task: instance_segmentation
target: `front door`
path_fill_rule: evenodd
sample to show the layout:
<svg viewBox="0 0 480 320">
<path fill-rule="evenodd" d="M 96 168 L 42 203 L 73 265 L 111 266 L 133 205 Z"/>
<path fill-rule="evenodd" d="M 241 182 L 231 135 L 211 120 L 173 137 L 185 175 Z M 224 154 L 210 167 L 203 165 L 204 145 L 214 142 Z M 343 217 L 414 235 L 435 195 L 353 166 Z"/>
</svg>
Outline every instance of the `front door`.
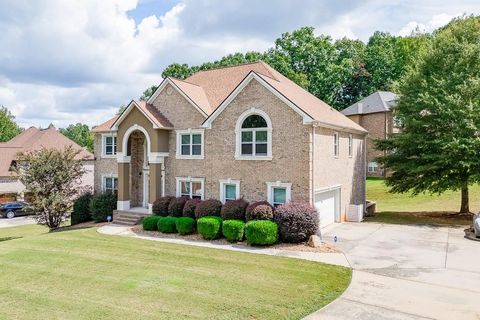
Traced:
<svg viewBox="0 0 480 320">
<path fill-rule="evenodd" d="M 143 207 L 148 208 L 149 200 L 149 190 L 150 178 L 149 171 L 144 171 L 143 174 Z"/>
</svg>

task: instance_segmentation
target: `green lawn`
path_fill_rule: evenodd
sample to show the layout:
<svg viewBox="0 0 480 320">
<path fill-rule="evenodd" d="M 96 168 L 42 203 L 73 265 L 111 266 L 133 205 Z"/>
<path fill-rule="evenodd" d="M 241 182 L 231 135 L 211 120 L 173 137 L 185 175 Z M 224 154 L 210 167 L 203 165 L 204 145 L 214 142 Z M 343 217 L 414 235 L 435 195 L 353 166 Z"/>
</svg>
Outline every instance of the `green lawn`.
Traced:
<svg viewBox="0 0 480 320">
<path fill-rule="evenodd" d="M 347 287 L 351 278 L 351 269 L 296 259 L 277 257 L 162 243 L 151 241 L 98 234 L 94 228 L 49 233 L 39 225 L 0 229 L 0 319 L 214 319 L 299 319 L 329 303 L 340 295 Z"/>
<path fill-rule="evenodd" d="M 422 194 L 415 196 L 411 196 L 411 194 L 397 194 L 389 193 L 383 179 L 367 178 L 367 199 L 377 203 L 376 209 L 377 213 L 375 217 L 365 219 L 368 221 L 392 223 L 413 224 L 458 224 L 462 225 L 471 223 L 471 217 L 467 215 L 460 216 L 456 215 L 460 207 L 460 192 L 449 191 L 439 195 Z M 475 212 L 480 210 L 480 185 L 472 185 L 470 188 L 470 211 Z"/>
</svg>

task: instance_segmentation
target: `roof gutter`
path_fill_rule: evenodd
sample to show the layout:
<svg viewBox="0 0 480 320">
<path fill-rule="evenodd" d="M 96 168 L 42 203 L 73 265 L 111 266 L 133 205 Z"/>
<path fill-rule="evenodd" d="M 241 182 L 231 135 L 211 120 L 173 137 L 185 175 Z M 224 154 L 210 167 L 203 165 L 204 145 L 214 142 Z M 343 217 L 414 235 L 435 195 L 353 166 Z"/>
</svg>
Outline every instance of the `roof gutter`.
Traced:
<svg viewBox="0 0 480 320">
<path fill-rule="evenodd" d="M 369 133 L 365 130 L 360 130 L 352 128 L 340 126 L 338 126 L 327 123 L 317 120 L 311 120 L 313 121 L 304 122 L 305 125 L 312 125 L 316 127 L 322 127 L 330 129 L 339 130 L 354 133 L 365 135 Z"/>
</svg>

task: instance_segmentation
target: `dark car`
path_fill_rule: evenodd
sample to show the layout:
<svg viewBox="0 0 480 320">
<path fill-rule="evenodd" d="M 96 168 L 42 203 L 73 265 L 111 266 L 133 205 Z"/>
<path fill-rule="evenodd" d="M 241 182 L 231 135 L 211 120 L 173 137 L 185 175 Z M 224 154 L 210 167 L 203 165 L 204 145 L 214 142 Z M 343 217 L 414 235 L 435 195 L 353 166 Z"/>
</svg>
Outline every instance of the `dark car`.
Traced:
<svg viewBox="0 0 480 320">
<path fill-rule="evenodd" d="M 9 202 L 1 204 L 0 205 L 0 216 L 10 219 L 19 216 L 32 215 L 36 213 L 30 203 L 22 201 L 16 201 L 14 202 Z"/>
</svg>

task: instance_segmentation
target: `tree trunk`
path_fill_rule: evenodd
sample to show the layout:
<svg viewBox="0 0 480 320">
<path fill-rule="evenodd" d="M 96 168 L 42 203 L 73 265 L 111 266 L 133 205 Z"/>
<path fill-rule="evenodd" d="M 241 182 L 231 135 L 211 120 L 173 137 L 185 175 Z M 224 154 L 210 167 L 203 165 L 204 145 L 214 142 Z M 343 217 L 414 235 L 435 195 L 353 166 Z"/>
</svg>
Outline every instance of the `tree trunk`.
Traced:
<svg viewBox="0 0 480 320">
<path fill-rule="evenodd" d="M 469 207 L 469 193 L 468 184 L 466 184 L 462 187 L 461 192 L 461 204 L 460 213 L 468 213 L 470 212 Z"/>
</svg>

